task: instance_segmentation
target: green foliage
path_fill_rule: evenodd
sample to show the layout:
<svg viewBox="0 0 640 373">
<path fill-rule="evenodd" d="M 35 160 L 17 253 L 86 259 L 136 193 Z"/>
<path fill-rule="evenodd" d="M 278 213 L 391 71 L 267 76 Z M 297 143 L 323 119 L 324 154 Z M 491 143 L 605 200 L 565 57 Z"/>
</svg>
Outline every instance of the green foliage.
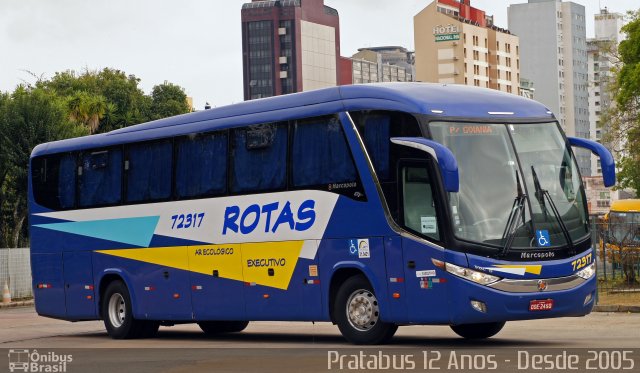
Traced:
<svg viewBox="0 0 640 373">
<path fill-rule="evenodd" d="M 630 22 L 621 29 L 628 37 L 618 45 L 618 53 L 621 65 L 616 70 L 615 82 L 611 85 L 611 92 L 616 103 L 615 107 L 607 113 L 606 118 L 612 129 L 612 139 L 619 144 L 623 144 L 623 157 L 618 163 L 618 183 L 617 188 L 631 188 L 640 193 L 640 141 L 640 10 L 635 12 L 629 12 Z"/>
<path fill-rule="evenodd" d="M 184 90 L 177 85 L 166 83 L 154 87 L 151 95 L 146 95 L 139 87 L 140 79 L 116 69 L 106 68 L 100 71 L 85 71 L 80 74 L 70 71 L 56 73 L 53 78 L 46 80 L 39 77 L 34 85 L 18 86 L 13 93 L 0 93 L 0 247 L 14 247 L 27 244 L 27 199 L 28 167 L 31 152 L 37 144 L 95 133 L 101 133 L 148 121 L 188 112 Z"/>
<path fill-rule="evenodd" d="M 5 100 L 0 113 L 0 146 L 5 174 L 2 180 L 2 239 L 6 245 L 15 247 L 19 245 L 22 232 L 27 214 L 27 187 L 29 158 L 34 147 L 41 143 L 85 135 L 89 131 L 84 127 L 74 123 L 69 118 L 66 101 L 45 89 L 20 86 Z"/>
<path fill-rule="evenodd" d="M 191 110 L 190 109 L 187 103 L 187 97 L 182 88 L 173 84 L 164 82 L 166 83 L 154 86 L 151 94 L 152 100 L 151 108 L 153 119 L 157 119 L 187 113 Z"/>
</svg>

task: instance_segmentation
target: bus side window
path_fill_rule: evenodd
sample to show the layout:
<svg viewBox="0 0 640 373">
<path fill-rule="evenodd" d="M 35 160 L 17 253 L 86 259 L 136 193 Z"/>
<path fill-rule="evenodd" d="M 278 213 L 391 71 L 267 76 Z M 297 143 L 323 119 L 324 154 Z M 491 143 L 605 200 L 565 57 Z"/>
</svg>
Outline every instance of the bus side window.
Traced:
<svg viewBox="0 0 640 373">
<path fill-rule="evenodd" d="M 281 190 L 286 189 L 286 176 L 288 129 L 286 124 L 277 124 L 273 123 L 253 126 L 247 128 L 237 129 L 232 132 L 232 137 L 230 187 L 232 193 L 247 193 Z"/>
<path fill-rule="evenodd" d="M 164 141 L 143 143 L 130 145 L 126 147 L 126 153 L 127 159 L 125 163 L 126 174 L 126 202 L 133 202 L 156 201 L 169 198 L 171 195 L 172 163 L 172 142 Z"/>
<path fill-rule="evenodd" d="M 82 154 L 81 159 L 78 176 L 79 206 L 84 207 L 107 205 L 118 203 L 121 201 L 122 187 L 122 151 L 118 148 L 108 150 L 98 151 Z"/>
<path fill-rule="evenodd" d="M 67 153 L 66 154 L 35 158 L 32 162 L 33 172 L 33 189 L 34 197 L 37 203 L 45 207 L 53 209 L 67 209 L 75 207 L 76 169 L 76 154 Z"/>
<path fill-rule="evenodd" d="M 435 240 L 440 240 L 434 196 L 426 164 L 422 163 L 418 165 L 403 166 L 401 169 L 402 205 L 404 226 L 410 230 L 431 238 Z"/>
<path fill-rule="evenodd" d="M 207 196 L 220 195 L 226 192 L 227 177 L 228 139 L 227 132 L 209 133 L 197 136 L 189 136 L 176 140 L 176 191 L 178 198 L 191 198 L 201 196 Z"/>
<path fill-rule="evenodd" d="M 340 121 L 335 116 L 296 121 L 293 125 L 292 146 L 292 184 L 294 188 L 311 187 L 315 189 L 328 190 L 353 197 L 359 191 L 358 196 L 363 196 L 359 182 L 355 165 Z"/>
</svg>

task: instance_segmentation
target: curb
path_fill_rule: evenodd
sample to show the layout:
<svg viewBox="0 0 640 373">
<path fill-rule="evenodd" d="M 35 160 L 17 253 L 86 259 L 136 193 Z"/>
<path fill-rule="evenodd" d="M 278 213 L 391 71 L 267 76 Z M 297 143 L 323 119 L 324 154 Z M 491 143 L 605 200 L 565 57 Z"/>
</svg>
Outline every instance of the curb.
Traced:
<svg viewBox="0 0 640 373">
<path fill-rule="evenodd" d="M 33 299 L 31 300 L 19 301 L 8 303 L 9 304 L 4 303 L 0 303 L 0 309 L 10 308 L 23 307 L 30 307 L 34 306 L 34 301 Z"/>
<path fill-rule="evenodd" d="M 593 308 L 593 312 L 614 312 L 635 313 L 640 313 L 640 306 L 634 306 L 614 305 L 595 305 Z"/>
</svg>

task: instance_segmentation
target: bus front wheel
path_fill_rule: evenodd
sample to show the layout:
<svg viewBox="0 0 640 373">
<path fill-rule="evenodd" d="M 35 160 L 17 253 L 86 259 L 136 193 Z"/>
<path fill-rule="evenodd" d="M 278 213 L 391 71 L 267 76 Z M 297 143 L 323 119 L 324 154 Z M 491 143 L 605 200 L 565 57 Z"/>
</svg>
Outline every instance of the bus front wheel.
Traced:
<svg viewBox="0 0 640 373">
<path fill-rule="evenodd" d="M 205 334 L 212 335 L 224 333 L 228 333 L 241 332 L 248 326 L 249 322 L 247 321 L 203 321 L 198 323 L 199 326 Z"/>
<path fill-rule="evenodd" d="M 485 339 L 493 336 L 500 332 L 504 326 L 506 322 L 494 322 L 492 323 L 484 323 L 470 324 L 452 325 L 450 326 L 453 331 L 460 336 L 467 339 Z"/>
<path fill-rule="evenodd" d="M 111 337 L 115 339 L 128 339 L 146 337 L 151 337 L 157 332 L 159 323 L 151 321 L 137 320 L 133 318 L 131 297 L 127 287 L 122 281 L 113 281 L 107 287 L 102 298 L 102 314 L 106 330 Z"/>
<path fill-rule="evenodd" d="M 338 290 L 334 304 L 334 317 L 340 331 L 345 338 L 350 342 L 356 344 L 367 344 L 369 345 L 385 343 L 392 338 L 397 329 L 397 325 L 390 323 L 383 322 L 380 318 L 379 304 L 370 284 L 364 276 L 358 275 L 347 279 Z"/>
</svg>

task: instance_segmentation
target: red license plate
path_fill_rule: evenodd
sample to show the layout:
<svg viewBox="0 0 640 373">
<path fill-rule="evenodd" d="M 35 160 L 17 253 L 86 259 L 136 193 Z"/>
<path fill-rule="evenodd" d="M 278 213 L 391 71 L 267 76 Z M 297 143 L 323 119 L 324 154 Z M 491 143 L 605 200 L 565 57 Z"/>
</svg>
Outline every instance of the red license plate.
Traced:
<svg viewBox="0 0 640 373">
<path fill-rule="evenodd" d="M 529 311 L 547 311 L 552 309 L 553 305 L 553 299 L 549 299 L 545 300 L 534 300 L 530 301 Z"/>
</svg>

